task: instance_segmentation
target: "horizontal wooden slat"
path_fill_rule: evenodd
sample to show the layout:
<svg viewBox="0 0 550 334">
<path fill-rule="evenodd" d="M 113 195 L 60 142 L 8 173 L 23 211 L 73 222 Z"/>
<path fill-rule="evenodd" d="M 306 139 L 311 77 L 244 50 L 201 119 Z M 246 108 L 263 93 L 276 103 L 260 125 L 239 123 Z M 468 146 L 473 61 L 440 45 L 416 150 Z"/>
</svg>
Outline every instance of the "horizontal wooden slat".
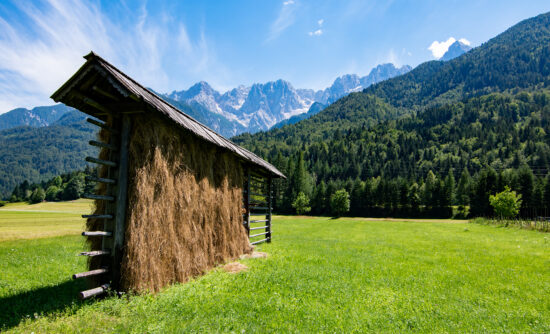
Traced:
<svg viewBox="0 0 550 334">
<path fill-rule="evenodd" d="M 87 194 L 83 195 L 83 198 L 89 199 L 100 200 L 114 201 L 115 198 L 113 196 L 109 196 L 90 194 Z"/>
<path fill-rule="evenodd" d="M 84 159 L 88 162 L 104 165 L 111 167 L 116 167 L 117 165 L 115 162 L 104 160 L 92 157 L 87 157 Z"/>
<path fill-rule="evenodd" d="M 265 219 L 267 220 L 251 220 L 250 223 L 258 223 L 263 222 L 267 222 L 270 220 Z"/>
<path fill-rule="evenodd" d="M 267 238 L 265 239 L 260 240 L 250 243 L 253 245 L 263 242 L 267 241 L 269 239 Z"/>
<path fill-rule="evenodd" d="M 250 194 L 250 195 L 254 196 L 267 197 L 267 194 L 256 193 L 251 191 Z M 248 191 L 244 190 L 244 194 L 245 193 Z"/>
<path fill-rule="evenodd" d="M 88 118 L 87 117 L 86 121 L 92 124 L 109 131 L 110 132 L 114 134 L 116 134 L 120 132 L 112 128 L 101 122 L 94 119 Z"/>
<path fill-rule="evenodd" d="M 83 256 L 91 256 L 89 257 L 97 256 L 108 255 L 111 253 L 108 251 L 99 250 L 97 251 L 92 251 L 82 252 L 78 255 Z"/>
<path fill-rule="evenodd" d="M 74 279 L 77 279 L 87 277 L 99 275 L 104 274 L 108 272 L 108 270 L 104 268 L 100 269 L 98 269 L 80 273 L 75 274 L 71 277 Z"/>
<path fill-rule="evenodd" d="M 255 237 L 269 234 L 269 232 L 263 232 L 265 233 L 260 233 L 248 236 L 250 237 L 248 238 L 252 238 Z"/>
<path fill-rule="evenodd" d="M 114 151 L 118 149 L 117 148 L 115 145 L 108 144 L 103 142 L 92 140 L 90 140 L 89 143 L 92 146 L 94 146 L 109 149 Z"/>
<path fill-rule="evenodd" d="M 88 215 L 82 215 L 82 218 L 89 219 L 111 219 L 114 217 L 111 215 L 107 214 L 101 215 L 97 215 L 92 214 Z"/>
<path fill-rule="evenodd" d="M 102 294 L 106 292 L 109 289 L 110 285 L 108 284 L 104 284 L 99 287 L 87 290 L 81 291 L 79 294 L 79 298 L 81 299 L 85 299 Z"/>
<path fill-rule="evenodd" d="M 268 214 L 264 213 L 250 213 L 251 216 L 265 216 Z"/>
<path fill-rule="evenodd" d="M 81 235 L 86 236 L 112 236 L 112 234 L 111 232 L 101 231 L 85 231 L 81 233 L 83 234 Z"/>
<path fill-rule="evenodd" d="M 270 208 L 268 207 L 252 206 L 250 206 L 250 209 L 253 210 L 267 210 Z"/>
<path fill-rule="evenodd" d="M 259 226 L 261 227 L 256 227 L 250 228 L 251 232 L 253 230 L 257 230 L 266 229 L 269 227 L 267 226 Z"/>
<path fill-rule="evenodd" d="M 105 178 L 101 178 L 92 176 L 88 176 L 85 178 L 89 181 L 92 181 L 97 182 L 109 184 L 116 184 L 116 180 L 112 179 Z"/>
</svg>

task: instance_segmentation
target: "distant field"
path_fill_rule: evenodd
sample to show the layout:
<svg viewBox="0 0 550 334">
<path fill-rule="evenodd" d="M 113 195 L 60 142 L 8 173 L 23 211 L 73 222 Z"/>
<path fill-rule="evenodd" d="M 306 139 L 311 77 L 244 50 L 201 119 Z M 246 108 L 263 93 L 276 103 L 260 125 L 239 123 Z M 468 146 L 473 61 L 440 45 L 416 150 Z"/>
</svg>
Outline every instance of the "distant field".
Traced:
<svg viewBox="0 0 550 334">
<path fill-rule="evenodd" d="M 26 203 L 10 203 L 3 207 L 0 207 L 0 241 L 20 239 L 30 239 L 66 235 L 70 234 L 75 235 L 83 231 L 85 220 L 81 218 L 81 214 L 91 213 L 91 206 L 93 201 L 81 199 L 80 200 L 65 202 L 47 202 L 30 205 Z"/>
<path fill-rule="evenodd" d="M 160 293 L 82 302 L 75 299 L 75 293 L 83 288 L 83 283 L 69 280 L 71 274 L 85 269 L 85 260 L 74 255 L 84 247 L 82 238 L 76 235 L 0 241 L 0 327 L 9 332 L 79 332 L 86 333 L 109 332 L 161 333 L 168 332 L 411 332 L 550 332 L 550 235 L 539 232 L 450 221 L 389 221 L 358 218 L 342 219 L 275 216 L 273 243 L 258 248 L 270 254 L 269 258 L 241 260 L 250 268 L 247 272 L 229 274 L 217 269 L 188 283 L 171 286 Z M 33 211 L 62 211 L 61 206 L 65 206 L 68 221 L 76 211 L 87 210 L 83 201 L 71 204 L 56 203 L 58 210 L 44 204 L 44 210 L 31 207 Z M 54 231 L 63 222 L 52 220 L 41 225 L 44 230 Z M 81 228 L 82 221 L 75 220 L 65 225 Z M 0 217 L 14 212 L 7 207 L 0 210 Z M 19 234 L 26 238 L 29 234 L 28 223 Z M 18 233 L 16 227 L 12 227 L 12 236 Z"/>
</svg>

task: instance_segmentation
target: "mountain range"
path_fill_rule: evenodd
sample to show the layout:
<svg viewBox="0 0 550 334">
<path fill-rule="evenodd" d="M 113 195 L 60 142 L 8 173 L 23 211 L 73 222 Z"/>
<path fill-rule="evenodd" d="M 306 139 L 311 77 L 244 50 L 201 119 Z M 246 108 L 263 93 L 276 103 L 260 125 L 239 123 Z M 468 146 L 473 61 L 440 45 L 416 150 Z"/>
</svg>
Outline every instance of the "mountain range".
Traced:
<svg viewBox="0 0 550 334">
<path fill-rule="evenodd" d="M 167 94 L 158 94 L 183 111 L 209 127 L 227 137 L 246 132 L 252 133 L 268 129 L 280 122 L 301 114 L 301 119 L 313 114 L 309 109 L 316 102 L 326 106 L 345 95 L 365 88 L 374 83 L 406 73 L 412 69 L 408 66 L 396 67 L 392 64 L 382 64 L 374 68 L 368 75 L 363 77 L 353 74 L 344 75 L 336 79 L 331 86 L 323 90 L 315 91 L 311 89 L 296 89 L 288 82 L 282 79 L 265 83 L 258 83 L 248 87 L 242 86 L 232 89 L 222 94 L 214 89 L 206 82 L 200 82 L 192 86 L 187 90 L 177 91 Z M 63 105 L 36 107 L 31 110 L 19 108 L 0 115 L 0 130 L 21 126 L 28 126 L 37 127 L 48 126 L 60 118 L 63 114 L 72 109 Z"/>
<path fill-rule="evenodd" d="M 234 125 L 229 129 L 223 128 L 213 119 L 204 123 L 225 135 L 234 135 L 244 132 L 252 133 L 269 129 L 276 124 L 297 115 L 307 114 L 311 106 L 316 102 L 325 106 L 352 92 L 359 91 L 375 83 L 404 74 L 411 70 L 411 67 L 406 65 L 398 68 L 391 64 L 383 64 L 373 68 L 368 75 L 363 77 L 353 74 L 345 75 L 337 78 L 331 86 L 323 90 L 301 89 L 296 89 L 287 81 L 279 80 L 261 84 L 257 83 L 249 87 L 240 86 L 222 94 L 215 90 L 207 82 L 200 82 L 194 85 L 187 90 L 177 91 L 162 95 L 168 100 L 186 104 L 221 116 Z"/>
</svg>

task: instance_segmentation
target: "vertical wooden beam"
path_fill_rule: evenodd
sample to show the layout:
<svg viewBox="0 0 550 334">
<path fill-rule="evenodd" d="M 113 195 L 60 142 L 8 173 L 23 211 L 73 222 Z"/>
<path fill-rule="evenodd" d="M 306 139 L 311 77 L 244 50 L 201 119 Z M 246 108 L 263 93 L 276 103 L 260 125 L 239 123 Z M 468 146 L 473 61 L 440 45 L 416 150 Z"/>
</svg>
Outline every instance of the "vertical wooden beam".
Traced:
<svg viewBox="0 0 550 334">
<path fill-rule="evenodd" d="M 251 190 L 250 183 L 251 179 L 250 170 L 251 169 L 247 168 L 246 183 L 246 200 L 245 204 L 246 214 L 246 227 L 248 235 L 250 236 L 250 208 Z"/>
<path fill-rule="evenodd" d="M 116 195 L 115 222 L 113 237 L 114 241 L 113 250 L 113 266 L 112 287 L 117 290 L 120 286 L 120 270 L 123 252 L 125 231 L 128 177 L 128 153 L 131 124 L 131 120 L 129 115 L 123 115 L 122 117 L 118 171 Z"/>
<path fill-rule="evenodd" d="M 271 241 L 271 231 L 272 211 L 272 178 L 268 177 L 267 181 L 268 185 L 267 194 L 268 204 L 267 202 L 268 209 L 266 227 L 266 233 L 267 231 L 266 238 L 268 243 L 272 242 Z"/>
</svg>

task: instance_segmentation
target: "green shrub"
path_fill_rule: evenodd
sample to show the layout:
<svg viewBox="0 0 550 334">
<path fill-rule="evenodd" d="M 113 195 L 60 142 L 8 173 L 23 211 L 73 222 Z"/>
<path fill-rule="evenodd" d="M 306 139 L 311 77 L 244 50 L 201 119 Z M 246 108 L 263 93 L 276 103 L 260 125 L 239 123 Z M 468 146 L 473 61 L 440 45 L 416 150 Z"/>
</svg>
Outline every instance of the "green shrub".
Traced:
<svg viewBox="0 0 550 334">
<path fill-rule="evenodd" d="M 300 215 L 311 211 L 311 207 L 309 205 L 309 198 L 302 192 L 300 192 L 295 200 L 292 204 L 292 207 L 296 209 L 296 213 Z"/>
<path fill-rule="evenodd" d="M 507 185 L 504 191 L 490 196 L 489 199 L 491 206 L 493 206 L 494 210 L 496 216 L 502 218 L 512 218 L 516 216 L 519 212 L 522 202 L 521 197 L 523 196 L 516 194 L 516 191 L 512 191 Z"/>
<path fill-rule="evenodd" d="M 330 201 L 332 213 L 337 217 L 342 215 L 350 210 L 350 198 L 349 193 L 344 189 L 342 189 L 337 191 L 331 196 Z"/>
<path fill-rule="evenodd" d="M 59 199 L 59 197 L 58 197 L 61 192 L 61 189 L 58 187 L 54 185 L 53 185 L 49 187 L 48 187 L 45 193 L 45 199 L 48 201 L 55 201 Z"/>
<path fill-rule="evenodd" d="M 45 194 L 44 190 L 40 187 L 37 187 L 32 193 L 30 197 L 30 202 L 33 204 L 43 202 L 45 199 Z"/>
</svg>

